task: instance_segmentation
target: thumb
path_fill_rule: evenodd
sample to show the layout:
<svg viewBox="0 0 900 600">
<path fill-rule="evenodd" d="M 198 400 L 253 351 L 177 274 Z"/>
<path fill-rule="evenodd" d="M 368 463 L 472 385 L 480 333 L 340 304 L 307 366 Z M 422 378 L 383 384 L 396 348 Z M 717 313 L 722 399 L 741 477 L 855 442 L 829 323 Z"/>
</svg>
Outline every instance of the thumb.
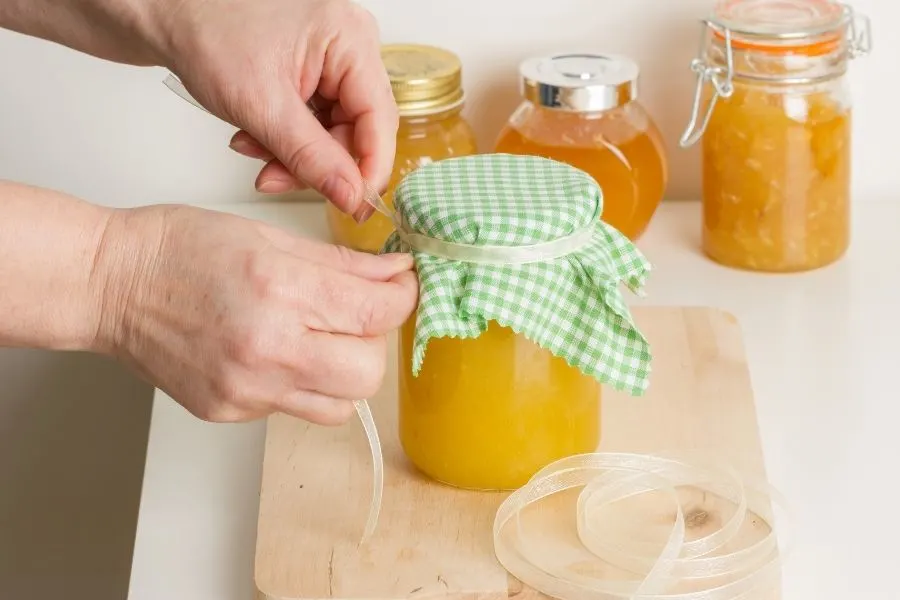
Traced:
<svg viewBox="0 0 900 600">
<path fill-rule="evenodd" d="M 371 212 L 364 199 L 365 187 L 357 163 L 344 147 L 318 121 L 296 91 L 290 90 L 280 96 L 284 99 L 272 112 L 264 131 L 258 135 L 248 129 L 284 166 L 296 178 L 322 194 L 340 210 L 351 215 L 367 215 Z"/>
</svg>

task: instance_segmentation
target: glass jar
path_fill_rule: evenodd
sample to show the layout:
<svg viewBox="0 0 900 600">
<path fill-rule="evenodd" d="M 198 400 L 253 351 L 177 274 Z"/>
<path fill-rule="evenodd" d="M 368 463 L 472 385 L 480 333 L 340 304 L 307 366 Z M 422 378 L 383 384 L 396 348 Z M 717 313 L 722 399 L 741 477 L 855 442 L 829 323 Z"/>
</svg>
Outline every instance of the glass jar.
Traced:
<svg viewBox="0 0 900 600">
<path fill-rule="evenodd" d="M 388 186 L 382 198 L 388 206 L 392 206 L 394 189 L 401 179 L 420 166 L 447 158 L 475 154 L 477 150 L 474 132 L 461 113 L 464 105 L 461 63 L 456 55 L 444 49 L 422 45 L 386 45 L 381 49 L 382 60 L 389 74 L 393 93 L 400 115 L 395 158 Z M 380 251 L 393 226 L 385 216 L 377 212 L 363 224 L 358 224 L 349 216 L 327 203 L 326 210 L 328 225 L 334 242 L 358 250 L 376 253 Z"/>
<path fill-rule="evenodd" d="M 399 433 L 404 452 L 418 469 L 436 481 L 467 489 L 513 490 L 521 487 L 541 468 L 560 458 L 595 451 L 600 441 L 600 383 L 507 327 L 493 323 L 476 339 L 439 338 L 429 342 L 428 356 L 418 376 L 414 377 L 411 370 L 415 316 L 402 328 L 400 339 L 399 404 Z"/>
<path fill-rule="evenodd" d="M 421 291 L 416 313 L 401 329 L 399 348 L 399 435 L 405 454 L 420 471 L 440 482 L 465 489 L 508 490 L 521 487 L 540 469 L 561 458 L 596 451 L 600 436 L 601 385 L 641 395 L 649 378 L 649 346 L 633 323 L 618 284 L 625 283 L 633 292 L 642 286 L 650 266 L 626 237 L 599 219 L 601 191 L 591 176 L 567 164 L 539 157 L 496 153 L 449 159 L 421 167 L 402 180 L 394 193 L 397 229 L 387 240 L 385 251 L 413 253 Z"/>
<path fill-rule="evenodd" d="M 638 65 L 630 59 L 618 56 L 586 54 L 562 54 L 526 60 L 520 67 L 521 87 L 524 99 L 501 132 L 495 145 L 496 152 L 537 155 L 567 163 L 589 173 L 599 184 L 603 192 L 603 210 L 601 218 L 633 240 L 638 239 L 647 227 L 665 193 L 668 175 L 664 145 L 658 128 L 637 98 Z"/>
<path fill-rule="evenodd" d="M 725 266 L 765 272 L 800 272 L 826 266 L 841 258 L 849 246 L 851 177 L 851 104 L 844 77 L 850 60 L 869 51 L 869 21 L 854 15 L 850 8 L 832 0 L 719 0 L 711 19 L 705 21 L 701 56 L 691 64 L 698 81 L 691 121 L 680 142 L 686 148 L 702 139 L 703 251 L 713 260 Z"/>
</svg>

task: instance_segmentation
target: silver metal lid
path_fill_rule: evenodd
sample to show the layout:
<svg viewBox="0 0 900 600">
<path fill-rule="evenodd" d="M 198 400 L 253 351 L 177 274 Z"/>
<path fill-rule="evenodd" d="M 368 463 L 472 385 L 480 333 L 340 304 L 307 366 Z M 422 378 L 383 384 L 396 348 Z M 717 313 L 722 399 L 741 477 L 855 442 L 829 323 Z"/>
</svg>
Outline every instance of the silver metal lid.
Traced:
<svg viewBox="0 0 900 600">
<path fill-rule="evenodd" d="M 637 84 L 639 68 L 636 62 L 624 56 L 586 53 L 573 53 L 528 59 L 520 65 L 522 95 L 531 102 L 544 107 L 575 112 L 587 112 L 608 110 L 628 103 L 637 97 Z"/>
</svg>

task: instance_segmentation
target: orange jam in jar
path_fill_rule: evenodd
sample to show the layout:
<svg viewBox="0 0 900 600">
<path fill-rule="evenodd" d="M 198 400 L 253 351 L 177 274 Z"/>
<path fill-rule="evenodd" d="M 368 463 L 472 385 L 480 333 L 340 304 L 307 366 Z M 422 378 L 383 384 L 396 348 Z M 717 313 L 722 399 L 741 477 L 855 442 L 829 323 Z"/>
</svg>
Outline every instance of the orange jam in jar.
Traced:
<svg viewBox="0 0 900 600">
<path fill-rule="evenodd" d="M 419 470 L 437 482 L 468 489 L 507 490 L 521 487 L 539 470 L 558 459 L 596 451 L 600 438 L 601 385 L 640 395 L 649 381 L 649 347 L 631 319 L 618 283 L 636 292 L 650 271 L 645 259 L 626 237 L 599 219 L 603 196 L 592 176 L 565 163 L 540 157 L 497 153 L 450 159 L 421 167 L 401 181 L 394 196 L 398 227 L 385 244 L 386 252 L 411 251 L 415 262 L 420 292 L 416 313 L 400 332 L 398 430 L 404 453 Z"/>
<path fill-rule="evenodd" d="M 647 227 L 665 193 L 668 175 L 664 145 L 658 128 L 637 98 L 638 66 L 628 58 L 604 55 L 568 54 L 527 60 L 521 66 L 523 101 L 500 134 L 495 146 L 497 152 L 537 155 L 565 162 L 590 174 L 603 190 L 604 204 L 601 218 L 633 240 L 638 239 Z"/>
<path fill-rule="evenodd" d="M 406 175 L 423 165 L 447 158 L 475 154 L 477 150 L 474 132 L 462 114 L 464 96 L 461 77 L 461 64 L 456 55 L 446 50 L 424 45 L 387 45 L 382 48 L 382 60 L 389 74 L 394 97 L 400 113 L 395 160 L 387 189 L 381 198 L 390 208 L 393 204 L 393 189 Z M 358 224 L 350 217 L 328 203 L 326 209 L 328 225 L 334 242 L 361 251 L 378 252 L 393 229 L 389 219 L 377 212 L 363 224 Z"/>
<path fill-rule="evenodd" d="M 508 328 L 491 323 L 486 331 L 474 339 L 439 338 L 429 342 L 427 357 L 418 376 L 413 376 L 410 369 L 415 321 L 414 317 L 402 328 L 400 340 L 399 401 L 399 433 L 404 452 L 417 468 L 435 480 L 461 488 L 511 490 L 523 486 L 534 473 L 555 460 L 572 455 L 596 451 L 600 439 L 600 383 Z"/>
<path fill-rule="evenodd" d="M 829 0 L 720 0 L 711 19 L 703 57 L 693 63 L 699 77 L 693 119 L 680 144 L 687 147 L 702 138 L 703 251 L 713 260 L 726 266 L 764 272 L 795 272 L 816 269 L 841 259 L 850 243 L 851 183 L 851 104 L 844 77 L 849 59 L 868 50 L 867 21 L 858 21 L 845 5 Z M 701 110 L 704 99 L 710 104 L 705 111 Z"/>
</svg>

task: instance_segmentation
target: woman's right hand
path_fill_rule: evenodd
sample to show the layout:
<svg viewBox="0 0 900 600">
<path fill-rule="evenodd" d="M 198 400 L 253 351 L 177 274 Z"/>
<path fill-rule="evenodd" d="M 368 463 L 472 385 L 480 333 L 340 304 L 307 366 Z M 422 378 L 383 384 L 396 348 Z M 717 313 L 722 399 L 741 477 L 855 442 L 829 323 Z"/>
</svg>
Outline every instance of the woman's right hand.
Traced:
<svg viewBox="0 0 900 600">
<path fill-rule="evenodd" d="M 379 192 L 386 188 L 392 171 L 399 119 L 387 72 L 381 58 L 379 31 L 373 15 L 352 0 L 267 0 L 263 2 L 244 2 L 232 0 L 138 0 L 152 12 L 165 15 L 152 20 L 163 33 L 148 34 L 149 45 L 157 47 L 163 63 L 178 76 L 193 97 L 214 114 L 239 128 L 230 145 L 235 151 L 263 161 L 255 186 L 263 193 L 282 193 L 307 186 L 318 191 L 339 209 L 362 223 L 374 213 L 366 200 L 366 182 Z"/>
<path fill-rule="evenodd" d="M 220 422 L 246 421 L 281 411 L 318 424 L 341 424 L 354 414 L 353 400 L 368 398 L 380 388 L 384 374 L 386 353 L 385 334 L 405 323 L 417 305 L 418 286 L 410 255 L 370 255 L 295 237 L 274 227 L 235 216 L 190 207 L 156 206 L 115 212 L 106 229 L 95 266 L 102 282 L 102 316 L 97 338 L 98 348 L 119 357 L 201 419 Z"/>
</svg>

